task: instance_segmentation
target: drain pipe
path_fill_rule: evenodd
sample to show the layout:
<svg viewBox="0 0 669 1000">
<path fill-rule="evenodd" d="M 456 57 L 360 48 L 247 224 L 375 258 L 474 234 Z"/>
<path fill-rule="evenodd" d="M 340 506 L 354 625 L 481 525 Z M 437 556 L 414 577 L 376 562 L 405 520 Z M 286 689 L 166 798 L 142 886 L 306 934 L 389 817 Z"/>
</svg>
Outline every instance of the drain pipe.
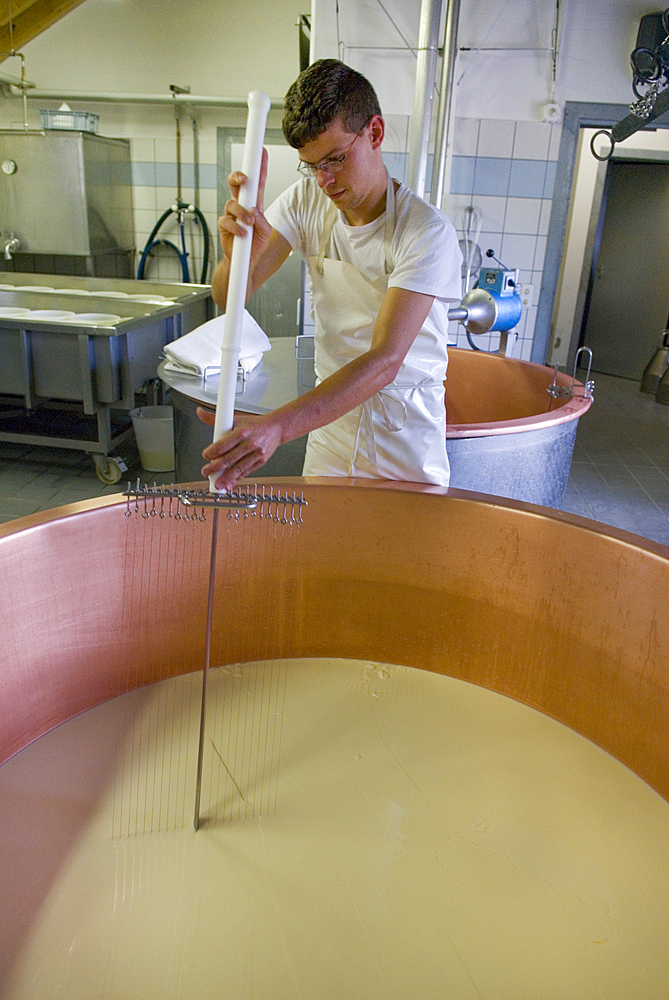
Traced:
<svg viewBox="0 0 669 1000">
<path fill-rule="evenodd" d="M 454 73 L 457 54 L 460 0 L 447 0 L 446 18 L 444 34 L 441 86 L 438 105 L 431 191 L 431 203 L 442 210 L 446 183 L 447 169 L 450 159 L 448 155 L 451 140 L 452 118 L 454 91 Z"/>
<path fill-rule="evenodd" d="M 441 0 L 422 0 L 421 8 L 414 102 L 411 126 L 409 156 L 408 185 L 420 197 L 424 197 L 430 133 L 431 116 L 438 50 L 438 34 L 441 11 Z"/>
</svg>

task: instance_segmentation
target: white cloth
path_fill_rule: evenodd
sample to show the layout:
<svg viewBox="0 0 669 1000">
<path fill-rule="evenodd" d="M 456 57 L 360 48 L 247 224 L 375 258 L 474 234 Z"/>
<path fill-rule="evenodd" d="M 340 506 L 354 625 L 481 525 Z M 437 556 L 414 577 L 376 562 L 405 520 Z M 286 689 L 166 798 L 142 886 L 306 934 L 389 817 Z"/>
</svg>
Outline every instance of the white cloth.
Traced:
<svg viewBox="0 0 669 1000">
<path fill-rule="evenodd" d="M 166 369 L 196 376 L 203 377 L 205 372 L 213 374 L 220 370 L 225 320 L 224 314 L 203 324 L 182 337 L 165 346 Z M 240 347 L 240 365 L 248 372 L 252 371 L 262 359 L 263 353 L 271 349 L 271 344 L 266 334 L 248 311 L 244 310 Z"/>
<path fill-rule="evenodd" d="M 461 257 L 454 230 L 442 214 L 433 210 L 401 185 L 397 194 L 389 177 L 386 213 L 366 227 L 339 226 L 340 236 L 352 231 L 357 251 L 351 250 L 351 240 L 343 250 L 337 245 L 336 230 L 343 216 L 325 197 L 319 244 L 308 259 L 316 333 L 316 374 L 322 380 L 370 349 L 375 320 L 387 288 L 395 286 L 439 296 L 405 359 L 395 381 L 361 405 L 330 424 L 309 433 L 304 475 L 362 476 L 448 485 L 449 469 L 446 448 L 446 419 L 443 382 L 447 365 L 447 302 L 461 300 Z M 296 231 L 274 208 L 267 218 L 290 242 Z M 409 204 L 415 203 L 416 215 L 429 232 L 426 240 L 406 216 Z M 305 215 L 321 221 L 312 204 Z M 300 239 L 300 245 L 313 249 L 313 241 Z M 359 241 L 356 229 L 368 230 Z M 332 252 L 349 260 L 331 259 Z M 292 203 L 297 190 L 286 201 Z M 292 222 L 299 220 L 290 210 Z M 361 266 L 351 263 L 357 257 Z"/>
</svg>

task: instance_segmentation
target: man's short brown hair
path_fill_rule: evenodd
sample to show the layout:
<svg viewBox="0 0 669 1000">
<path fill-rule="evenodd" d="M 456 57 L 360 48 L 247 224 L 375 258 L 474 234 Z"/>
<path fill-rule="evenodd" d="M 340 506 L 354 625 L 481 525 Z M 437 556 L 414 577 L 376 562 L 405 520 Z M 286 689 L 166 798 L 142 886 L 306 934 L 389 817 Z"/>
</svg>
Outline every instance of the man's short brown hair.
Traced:
<svg viewBox="0 0 669 1000">
<path fill-rule="evenodd" d="M 366 126 L 374 115 L 380 115 L 381 111 L 376 93 L 367 79 L 359 73 L 338 60 L 324 59 L 315 62 L 303 71 L 287 92 L 284 103 L 283 128 L 285 138 L 292 147 L 298 149 L 317 138 L 339 117 L 347 132 L 358 133 Z"/>
</svg>

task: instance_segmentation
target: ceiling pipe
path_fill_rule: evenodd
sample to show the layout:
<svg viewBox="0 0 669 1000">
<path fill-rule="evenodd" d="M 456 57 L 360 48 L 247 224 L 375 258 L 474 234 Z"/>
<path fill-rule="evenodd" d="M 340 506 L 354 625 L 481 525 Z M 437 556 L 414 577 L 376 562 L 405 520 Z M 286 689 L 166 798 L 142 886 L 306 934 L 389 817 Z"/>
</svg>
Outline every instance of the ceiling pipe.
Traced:
<svg viewBox="0 0 669 1000">
<path fill-rule="evenodd" d="M 454 73 L 457 55 L 460 0 L 447 0 L 446 17 L 444 35 L 441 81 L 437 119 L 430 202 L 439 208 L 443 208 L 444 195 L 446 184 L 447 169 L 450 159 L 449 154 L 454 98 Z"/>
<path fill-rule="evenodd" d="M 429 144 L 432 106 L 438 50 L 438 35 L 441 10 L 441 0 L 422 0 L 420 18 L 419 41 L 417 59 L 414 104 L 411 125 L 408 176 L 408 185 L 419 196 L 424 197 Z"/>
<path fill-rule="evenodd" d="M 180 93 L 177 98 L 171 94 L 167 95 L 155 94 L 98 92 L 62 91 L 55 91 L 35 89 L 29 91 L 27 96 L 31 99 L 62 101 L 76 101 L 100 103 L 161 104 L 174 106 L 175 102 L 181 105 L 189 105 L 248 109 L 248 97 L 218 97 L 200 96 Z M 283 109 L 283 100 L 271 100 L 271 108 Z M 12 87 L 12 94 L 16 88 Z"/>
</svg>

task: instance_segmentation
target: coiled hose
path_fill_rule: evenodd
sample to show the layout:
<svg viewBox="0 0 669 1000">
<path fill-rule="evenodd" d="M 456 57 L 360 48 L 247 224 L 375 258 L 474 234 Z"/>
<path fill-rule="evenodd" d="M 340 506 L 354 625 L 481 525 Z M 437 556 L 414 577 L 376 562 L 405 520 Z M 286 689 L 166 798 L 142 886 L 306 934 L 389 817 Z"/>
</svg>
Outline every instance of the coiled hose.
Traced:
<svg viewBox="0 0 669 1000">
<path fill-rule="evenodd" d="M 146 264 L 152 250 L 159 245 L 166 246 L 176 253 L 181 263 L 182 279 L 186 284 L 191 282 L 188 263 L 188 254 L 186 249 L 183 216 L 185 212 L 190 212 L 195 215 L 202 228 L 202 234 L 204 243 L 202 267 L 200 277 L 200 284 L 206 284 L 209 259 L 210 233 L 204 216 L 197 206 L 190 206 L 183 202 L 179 201 L 163 213 L 154 227 L 141 254 L 137 276 L 140 280 L 144 278 Z M 174 212 L 179 218 L 179 225 L 181 241 L 181 249 L 174 243 L 166 239 L 156 239 L 157 235 L 164 223 Z"/>
</svg>

